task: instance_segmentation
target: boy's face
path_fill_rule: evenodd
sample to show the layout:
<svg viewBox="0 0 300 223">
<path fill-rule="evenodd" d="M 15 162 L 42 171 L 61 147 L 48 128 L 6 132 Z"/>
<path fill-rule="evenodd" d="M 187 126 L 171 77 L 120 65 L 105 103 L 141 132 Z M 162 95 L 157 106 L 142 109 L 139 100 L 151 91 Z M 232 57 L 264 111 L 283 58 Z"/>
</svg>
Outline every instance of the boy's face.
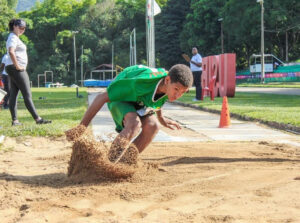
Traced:
<svg viewBox="0 0 300 223">
<path fill-rule="evenodd" d="M 169 76 L 168 75 L 165 79 L 166 91 L 166 95 L 167 95 L 170 102 L 174 101 L 181 97 L 182 95 L 188 91 L 188 87 L 183 86 L 182 84 L 178 82 L 172 83 L 171 84 L 171 80 Z"/>
</svg>

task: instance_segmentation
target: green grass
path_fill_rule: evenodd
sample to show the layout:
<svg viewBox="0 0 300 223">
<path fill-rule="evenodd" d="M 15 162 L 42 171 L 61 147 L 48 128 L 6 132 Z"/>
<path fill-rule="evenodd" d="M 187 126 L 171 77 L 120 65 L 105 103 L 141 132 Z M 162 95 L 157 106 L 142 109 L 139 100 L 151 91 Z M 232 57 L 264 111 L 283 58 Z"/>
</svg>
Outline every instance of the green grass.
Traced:
<svg viewBox="0 0 300 223">
<path fill-rule="evenodd" d="M 300 96 L 278 95 L 267 94 L 251 93 L 243 93 L 237 92 L 234 98 L 228 98 L 230 112 L 244 116 L 259 119 L 265 121 L 273 121 L 279 123 L 290 124 L 294 126 L 300 127 Z M 182 96 L 179 101 L 186 103 L 197 105 L 200 107 L 217 110 L 220 111 L 222 106 L 222 97 L 215 98 L 215 101 L 210 101 L 210 97 L 205 97 L 204 101 L 200 101 L 194 102 L 192 100 L 196 94 L 193 90 L 188 93 Z"/>
<path fill-rule="evenodd" d="M 263 84 L 259 83 L 245 83 L 237 84 L 238 87 L 265 87 L 272 88 L 270 87 L 279 88 L 300 88 L 300 82 L 272 82 Z"/>
<path fill-rule="evenodd" d="M 11 126 L 11 118 L 9 110 L 1 110 L 0 127 L 0 135 L 10 136 L 14 137 L 19 136 L 59 136 L 63 135 L 65 130 L 77 125 L 80 121 L 87 107 L 87 93 L 85 88 L 80 88 L 78 93 L 84 97 L 82 98 L 76 98 L 76 88 L 32 88 L 33 99 L 38 115 L 46 119 L 52 120 L 52 124 L 41 125 L 37 125 L 25 107 L 23 99 L 20 99 L 21 94 L 19 95 L 18 104 L 18 120 L 24 124 L 21 126 Z M 40 101 L 39 97 L 46 97 Z"/>
</svg>

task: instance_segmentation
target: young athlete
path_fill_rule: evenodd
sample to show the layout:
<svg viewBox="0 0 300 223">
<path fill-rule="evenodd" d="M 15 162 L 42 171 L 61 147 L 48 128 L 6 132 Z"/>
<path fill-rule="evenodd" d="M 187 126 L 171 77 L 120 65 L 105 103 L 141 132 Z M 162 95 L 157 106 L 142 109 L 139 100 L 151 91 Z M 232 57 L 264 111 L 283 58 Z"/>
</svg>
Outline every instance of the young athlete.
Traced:
<svg viewBox="0 0 300 223">
<path fill-rule="evenodd" d="M 142 65 L 132 66 L 125 69 L 115 78 L 104 93 L 100 93 L 89 107 L 84 116 L 80 124 L 88 127 L 90 122 L 99 110 L 100 110 L 106 102 L 116 125 L 116 130 L 119 134 L 111 145 L 118 144 L 122 141 L 124 148 L 128 146 L 131 140 L 136 137 L 133 143 L 141 153 L 147 147 L 159 130 L 159 123 L 162 125 L 171 129 L 181 129 L 180 125 L 176 122 L 169 119 L 163 116 L 161 108 L 167 100 L 174 101 L 183 95 L 191 86 L 193 82 L 193 77 L 190 68 L 182 64 L 177 64 L 172 67 L 168 73 L 162 68 L 150 68 Z"/>
</svg>

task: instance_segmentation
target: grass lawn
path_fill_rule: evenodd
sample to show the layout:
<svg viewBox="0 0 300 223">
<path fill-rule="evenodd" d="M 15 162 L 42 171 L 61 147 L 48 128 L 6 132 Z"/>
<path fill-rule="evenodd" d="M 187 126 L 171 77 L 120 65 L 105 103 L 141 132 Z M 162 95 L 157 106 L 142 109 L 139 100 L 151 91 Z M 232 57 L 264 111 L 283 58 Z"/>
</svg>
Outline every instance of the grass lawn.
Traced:
<svg viewBox="0 0 300 223">
<path fill-rule="evenodd" d="M 278 95 L 267 94 L 251 93 L 247 93 L 237 92 L 234 98 L 228 98 L 230 112 L 241 115 L 266 121 L 273 121 L 279 123 L 290 124 L 294 126 L 300 127 L 300 96 Z M 210 101 L 210 97 L 205 97 L 203 101 L 192 102 L 195 95 L 195 91 L 193 90 L 188 93 L 182 96 L 179 101 L 186 103 L 197 105 L 200 107 L 217 110 L 221 111 L 222 103 L 222 98 L 215 98 L 215 101 Z"/>
<path fill-rule="evenodd" d="M 300 88 L 300 82 L 272 82 L 263 84 L 259 83 L 245 83 L 237 84 L 237 87 L 258 87 L 279 88 Z"/>
<path fill-rule="evenodd" d="M 87 95 L 86 88 L 80 88 L 78 93 L 84 97 L 80 98 L 76 98 L 76 88 L 32 88 L 33 100 L 39 115 L 40 116 L 46 119 L 52 120 L 52 124 L 41 125 L 37 125 L 25 107 L 23 100 L 20 98 L 21 94 L 19 94 L 18 105 L 18 120 L 24 124 L 22 126 L 12 127 L 11 124 L 11 118 L 9 110 L 1 110 L 0 126 L 0 135 L 11 136 L 24 136 L 28 135 L 33 136 L 59 136 L 63 135 L 65 130 L 75 126 L 79 123 L 87 107 Z M 46 99 L 38 99 L 43 96 Z"/>
</svg>

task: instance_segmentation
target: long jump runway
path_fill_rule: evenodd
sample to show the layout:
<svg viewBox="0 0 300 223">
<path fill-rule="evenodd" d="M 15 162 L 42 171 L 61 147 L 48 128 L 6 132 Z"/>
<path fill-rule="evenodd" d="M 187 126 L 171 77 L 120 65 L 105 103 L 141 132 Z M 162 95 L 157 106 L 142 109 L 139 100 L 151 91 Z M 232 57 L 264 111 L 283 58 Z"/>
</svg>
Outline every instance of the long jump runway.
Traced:
<svg viewBox="0 0 300 223">
<path fill-rule="evenodd" d="M 231 126 L 228 128 L 218 128 L 219 122 L 219 115 L 201 111 L 195 109 L 172 104 L 173 103 L 166 103 L 163 107 L 163 115 L 182 124 L 183 130 L 174 130 L 174 131 L 164 128 L 160 130 L 153 141 L 156 142 L 192 142 L 215 141 L 255 141 L 270 140 L 274 142 L 300 145 L 299 139 L 294 135 L 262 126 L 252 122 L 247 122 L 231 119 Z M 92 122 L 92 126 L 93 132 L 96 138 L 101 140 L 112 141 L 117 134 L 115 130 L 115 126 L 110 113 L 106 105 L 96 115 Z M 105 90 L 100 88 L 99 92 L 95 92 L 89 93 L 89 104 L 91 104 L 95 97 L 100 92 Z"/>
</svg>

